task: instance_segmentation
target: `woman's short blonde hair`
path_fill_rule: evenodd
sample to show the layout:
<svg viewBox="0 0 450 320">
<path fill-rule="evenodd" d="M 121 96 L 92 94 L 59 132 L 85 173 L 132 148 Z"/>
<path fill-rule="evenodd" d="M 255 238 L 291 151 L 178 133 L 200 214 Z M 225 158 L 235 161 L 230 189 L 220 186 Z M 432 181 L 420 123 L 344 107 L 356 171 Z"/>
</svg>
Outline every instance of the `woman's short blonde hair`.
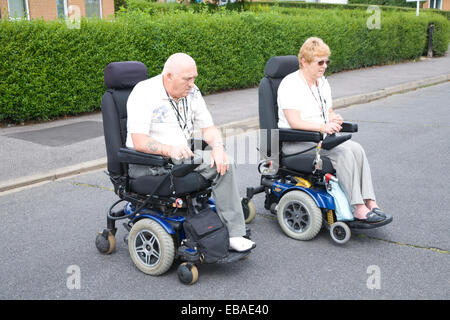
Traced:
<svg viewBox="0 0 450 320">
<path fill-rule="evenodd" d="M 329 47 L 321 38 L 315 37 L 310 37 L 305 41 L 300 49 L 298 56 L 300 66 L 302 66 L 301 59 L 303 58 L 309 63 L 313 61 L 315 57 L 320 56 L 329 56 L 331 52 Z"/>
</svg>

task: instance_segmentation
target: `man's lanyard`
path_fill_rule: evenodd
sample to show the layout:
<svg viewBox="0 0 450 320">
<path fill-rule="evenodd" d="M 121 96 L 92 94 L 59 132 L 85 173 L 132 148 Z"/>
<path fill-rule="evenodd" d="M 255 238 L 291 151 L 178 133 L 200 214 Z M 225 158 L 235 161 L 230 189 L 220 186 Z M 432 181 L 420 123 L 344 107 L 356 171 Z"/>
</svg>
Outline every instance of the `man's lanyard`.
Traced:
<svg viewBox="0 0 450 320">
<path fill-rule="evenodd" d="M 183 116 L 180 111 L 179 112 L 178 103 L 175 104 L 174 100 L 171 98 L 167 91 L 166 92 L 167 96 L 177 118 L 178 123 L 183 133 L 188 140 L 192 137 L 186 137 L 185 131 L 188 126 L 187 127 L 188 119 L 188 113 L 189 115 L 188 108 L 187 97 L 182 98 L 181 101 L 183 105 Z M 193 124 L 192 119 L 191 120 L 191 124 Z M 184 114 L 184 119 L 183 117 Z"/>
</svg>

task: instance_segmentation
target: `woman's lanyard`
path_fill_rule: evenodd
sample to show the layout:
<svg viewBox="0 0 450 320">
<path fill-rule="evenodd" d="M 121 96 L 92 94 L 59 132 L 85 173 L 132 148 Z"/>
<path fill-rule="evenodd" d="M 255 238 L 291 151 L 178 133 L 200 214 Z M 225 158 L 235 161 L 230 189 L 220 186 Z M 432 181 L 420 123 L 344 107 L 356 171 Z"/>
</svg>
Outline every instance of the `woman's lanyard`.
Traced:
<svg viewBox="0 0 450 320">
<path fill-rule="evenodd" d="M 317 86 L 316 86 L 319 97 L 319 99 L 318 100 L 316 96 L 303 75 L 302 73 L 302 77 L 306 85 L 309 89 L 312 95 L 317 103 L 317 105 L 321 113 L 321 115 L 325 123 L 327 123 L 327 118 L 325 114 L 326 102 L 326 100 L 322 98 L 322 96 L 319 89 L 318 82 L 317 80 Z"/>
<path fill-rule="evenodd" d="M 325 113 L 326 101 L 327 100 L 323 99 L 318 86 L 316 86 L 319 97 L 319 101 L 317 98 L 312 89 L 308 86 L 312 95 L 316 101 L 320 111 L 321 111 L 321 115 L 323 118 L 325 123 L 327 123 L 327 119 Z"/>
<path fill-rule="evenodd" d="M 171 98 L 167 91 L 166 92 L 167 96 L 172 107 L 175 113 L 179 126 L 186 138 L 186 139 L 190 139 L 192 137 L 186 137 L 186 135 L 185 131 L 188 126 L 187 123 L 188 123 L 188 119 L 187 119 L 189 112 L 188 113 L 188 108 L 187 97 L 182 98 L 181 100 L 183 107 L 183 116 L 181 113 L 178 107 L 178 103 L 175 104 L 174 100 Z M 191 124 L 194 124 L 192 123 L 192 119 L 191 118 Z"/>
<path fill-rule="evenodd" d="M 325 123 L 327 123 L 327 119 L 325 115 L 325 108 L 326 102 L 324 98 L 323 100 L 317 83 L 317 91 L 319 95 L 319 100 L 318 100 L 313 91 L 306 80 L 302 73 L 302 77 L 305 83 L 310 90 L 310 91 L 312 95 L 316 101 L 318 107 L 321 112 L 321 115 Z M 322 140 L 318 142 L 315 152 L 315 158 L 313 162 L 313 166 L 314 168 L 313 172 L 314 174 L 317 170 L 321 171 L 323 166 L 323 164 L 322 160 L 320 156 L 320 153 L 322 145 Z"/>
</svg>

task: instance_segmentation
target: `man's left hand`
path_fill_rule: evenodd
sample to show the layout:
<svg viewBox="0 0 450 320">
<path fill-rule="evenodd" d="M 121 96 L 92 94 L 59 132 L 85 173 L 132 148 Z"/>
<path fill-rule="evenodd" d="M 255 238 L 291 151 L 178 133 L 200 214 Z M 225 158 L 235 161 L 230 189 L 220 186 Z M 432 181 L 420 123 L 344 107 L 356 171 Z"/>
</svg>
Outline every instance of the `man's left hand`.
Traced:
<svg viewBox="0 0 450 320">
<path fill-rule="evenodd" d="M 213 146 L 211 154 L 211 168 L 215 165 L 216 165 L 217 171 L 220 175 L 224 175 L 229 169 L 229 164 L 227 159 L 227 155 L 222 144 L 218 144 Z"/>
</svg>

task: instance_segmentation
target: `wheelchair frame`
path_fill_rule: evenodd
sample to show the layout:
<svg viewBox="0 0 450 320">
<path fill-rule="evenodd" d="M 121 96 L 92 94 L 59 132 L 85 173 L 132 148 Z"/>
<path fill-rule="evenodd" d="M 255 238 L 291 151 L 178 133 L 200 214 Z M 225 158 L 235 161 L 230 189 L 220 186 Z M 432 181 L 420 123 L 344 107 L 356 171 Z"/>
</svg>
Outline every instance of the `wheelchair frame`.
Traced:
<svg viewBox="0 0 450 320">
<path fill-rule="evenodd" d="M 322 216 L 321 225 L 325 226 L 330 233 L 331 238 L 338 244 L 344 244 L 350 239 L 351 235 L 350 229 L 368 229 L 377 228 L 386 225 L 392 221 L 392 216 L 389 216 L 384 220 L 378 223 L 367 223 L 356 221 L 341 221 L 337 219 L 335 200 L 326 190 L 327 186 L 324 180 L 325 173 L 304 174 L 284 168 L 279 168 L 278 173 L 274 175 L 267 176 L 261 175 L 260 186 L 256 187 L 248 187 L 246 197 L 242 200 L 245 202 L 250 202 L 254 195 L 264 192 L 265 196 L 264 207 L 277 217 L 280 224 L 282 223 L 278 212 L 280 200 L 292 191 L 299 191 L 303 193 L 313 200 L 315 205 L 320 209 Z M 294 178 L 302 178 L 311 183 L 311 187 L 299 185 Z M 319 230 L 311 236 L 304 239 L 293 236 L 299 240 L 310 240 L 317 234 Z"/>
<path fill-rule="evenodd" d="M 121 181 L 109 176 L 114 185 L 115 193 L 121 198 L 110 206 L 107 212 L 107 228 L 97 235 L 96 242 L 97 249 L 104 254 L 109 254 L 113 252 L 115 248 L 115 237 L 117 230 L 115 223 L 119 220 L 128 219 L 128 223 L 123 223 L 124 228 L 129 232 L 135 224 L 141 220 L 146 219 L 154 221 L 163 228 L 166 233 L 173 237 L 174 242 L 175 256 L 174 261 L 178 259 L 182 261 L 178 268 L 177 273 L 180 281 L 186 284 L 194 284 L 198 279 L 198 271 L 196 265 L 203 263 L 203 257 L 198 251 L 187 244 L 187 240 L 183 228 L 183 224 L 187 215 L 194 214 L 208 206 L 215 212 L 216 208 L 215 201 L 211 196 L 212 188 L 209 187 L 203 190 L 179 197 L 165 197 L 153 195 L 149 195 L 143 196 L 129 191 L 128 176 L 124 179 L 120 176 Z M 244 252 L 238 252 L 230 251 L 228 255 L 215 263 L 229 263 L 244 259 L 250 254 L 251 250 Z M 126 202 L 125 206 L 117 210 L 113 210 L 120 202 Z M 124 237 L 124 241 L 128 244 L 128 239 L 129 233 Z M 246 237 L 250 237 L 250 230 L 247 229 Z M 147 272 L 137 265 L 140 270 L 146 273 Z"/>
<path fill-rule="evenodd" d="M 351 134 L 329 136 L 324 139 L 322 133 L 309 131 L 282 128 L 278 128 L 278 117 L 277 90 L 283 78 L 293 72 L 299 70 L 298 56 L 276 56 L 269 59 L 266 64 L 264 72 L 265 76 L 261 79 L 258 90 L 259 120 L 260 128 L 265 132 L 265 136 L 261 136 L 261 149 L 266 148 L 266 154 L 262 154 L 265 167 L 273 161 L 284 166 L 277 166 L 277 173 L 264 174 L 260 170 L 261 178 L 260 186 L 247 188 L 247 196 L 243 200 L 244 205 L 250 203 L 252 198 L 255 194 L 265 192 L 265 208 L 277 216 L 280 226 L 287 235 L 299 240 L 309 240 L 315 237 L 323 225 L 327 227 L 333 240 L 341 245 L 350 239 L 351 229 L 365 229 L 381 227 L 392 221 L 392 216 L 387 215 L 386 219 L 378 223 L 366 223 L 359 221 L 339 221 L 335 212 L 336 208 L 334 197 L 327 192 L 328 182 L 324 181 L 325 175 L 331 173 L 328 167 L 323 170 L 318 168 L 314 169 L 315 164 L 311 158 L 310 166 L 306 161 L 310 161 L 308 157 L 299 157 L 294 161 L 303 161 L 293 170 L 286 165 L 286 158 L 294 155 L 283 156 L 280 154 L 272 155 L 272 147 L 272 141 L 278 142 L 277 148 L 281 150 L 282 142 L 307 142 L 322 143 L 321 148 L 330 149 L 342 143 L 351 138 Z M 343 122 L 341 132 L 358 132 L 358 127 L 356 123 Z M 302 235 L 303 226 L 312 226 L 314 231 L 307 231 Z M 298 178 L 305 179 L 306 183 L 297 182 Z M 288 207 L 290 211 L 286 210 L 286 217 L 282 211 Z M 290 220 L 289 215 L 295 217 Z M 296 154 L 309 151 L 305 150 Z M 293 164 L 291 159 L 289 164 Z"/>
<path fill-rule="evenodd" d="M 124 239 L 128 244 L 131 257 L 137 268 L 143 272 L 152 275 L 160 275 L 167 272 L 177 258 L 183 262 L 178 268 L 178 276 L 183 283 L 192 284 L 198 280 L 197 264 L 203 263 L 203 257 L 191 241 L 187 241 L 183 228 L 183 224 L 187 216 L 208 207 L 215 211 L 215 203 L 211 197 L 212 187 L 206 181 L 200 182 L 192 188 L 183 188 L 183 183 L 191 179 L 179 180 L 181 188 L 176 195 L 175 187 L 177 179 L 185 177 L 196 168 L 197 164 L 184 164 L 178 165 L 171 163 L 170 159 L 125 148 L 127 132 L 127 112 L 126 103 L 132 90 L 137 83 L 148 79 L 147 69 L 143 63 L 135 61 L 112 62 L 106 66 L 104 76 L 105 84 L 108 89 L 103 96 L 101 105 L 108 164 L 108 175 L 114 187 L 114 192 L 121 198 L 110 206 L 107 212 L 106 227 L 102 232 L 98 233 L 95 241 L 97 249 L 104 254 L 110 254 L 115 250 L 117 229 L 116 222 L 128 218 L 128 222 L 123 224 L 128 233 Z M 132 184 L 133 180 L 128 176 L 128 164 L 165 167 L 169 174 L 161 180 L 145 181 L 145 185 L 152 188 L 135 189 Z M 223 263 L 232 262 L 246 257 L 252 250 L 244 252 L 230 252 L 218 262 Z M 169 191 L 159 192 L 165 196 L 154 194 L 165 184 L 170 184 Z M 128 203 L 121 208 L 116 209 L 121 202 Z M 194 139 L 193 146 L 198 146 Z M 140 261 L 143 256 L 146 260 Z"/>
</svg>

